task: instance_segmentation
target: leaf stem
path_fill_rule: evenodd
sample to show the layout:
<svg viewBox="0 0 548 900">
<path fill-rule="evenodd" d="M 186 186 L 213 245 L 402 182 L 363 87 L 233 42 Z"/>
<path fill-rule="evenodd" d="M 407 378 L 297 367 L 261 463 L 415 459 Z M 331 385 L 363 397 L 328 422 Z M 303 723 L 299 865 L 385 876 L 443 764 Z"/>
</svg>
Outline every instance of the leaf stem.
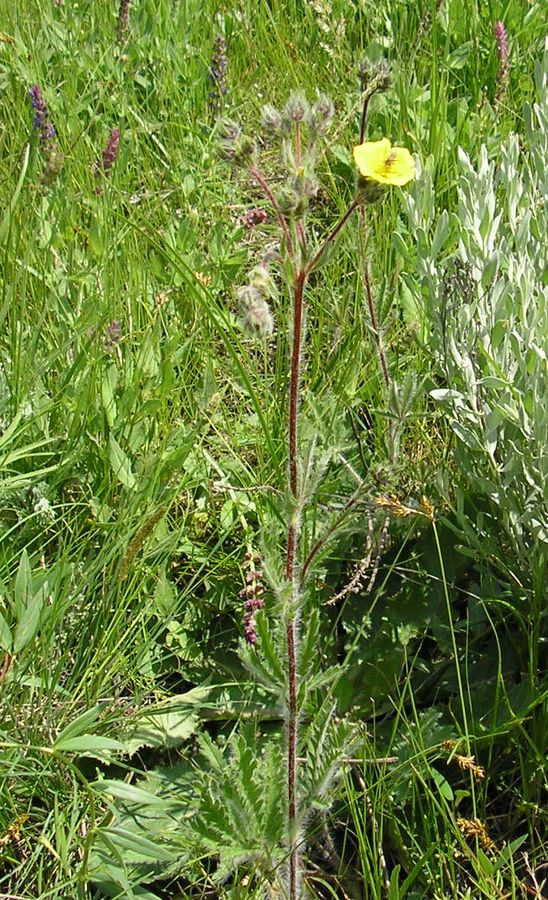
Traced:
<svg viewBox="0 0 548 900">
<path fill-rule="evenodd" d="M 354 211 L 359 205 L 359 199 L 355 198 L 350 205 L 342 217 L 327 237 L 313 258 L 306 266 L 305 270 L 306 278 L 312 272 L 324 255 L 329 247 L 334 241 Z"/>
<path fill-rule="evenodd" d="M 364 249 L 363 277 L 371 324 L 374 334 L 384 381 L 386 387 L 390 386 L 390 377 L 386 358 L 382 344 L 381 335 L 375 309 L 368 267 Z M 365 231 L 366 225 L 365 208 L 363 204 L 359 206 L 363 226 Z"/>
</svg>

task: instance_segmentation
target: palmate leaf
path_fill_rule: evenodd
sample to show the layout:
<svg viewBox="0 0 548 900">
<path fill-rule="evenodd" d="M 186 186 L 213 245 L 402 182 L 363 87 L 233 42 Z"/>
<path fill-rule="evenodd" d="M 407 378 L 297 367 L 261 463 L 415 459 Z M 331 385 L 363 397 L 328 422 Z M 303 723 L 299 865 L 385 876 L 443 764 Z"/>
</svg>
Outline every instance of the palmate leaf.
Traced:
<svg viewBox="0 0 548 900">
<path fill-rule="evenodd" d="M 242 645 L 240 649 L 240 657 L 246 669 L 273 695 L 280 701 L 285 691 L 286 683 L 286 675 L 282 662 L 285 656 L 286 652 L 282 641 L 277 640 L 278 635 L 274 631 L 276 625 L 268 620 L 265 615 L 258 615 L 256 628 L 258 637 L 258 643 L 252 647 L 248 645 Z"/>
<path fill-rule="evenodd" d="M 314 675 L 318 668 L 319 627 L 320 623 L 319 611 L 316 607 L 306 613 L 306 621 L 303 621 L 301 628 L 301 636 L 298 669 L 301 683 L 305 683 Z"/>
<path fill-rule="evenodd" d="M 200 744 L 205 750 L 204 761 L 212 763 L 212 769 L 196 771 L 198 813 L 186 822 L 185 838 L 194 848 L 196 853 L 216 857 L 224 878 L 236 867 L 245 863 L 252 864 L 267 876 L 275 860 L 279 860 L 283 854 L 284 821 L 283 806 L 285 797 L 283 756 L 278 743 L 258 741 L 254 726 L 248 726 L 232 736 L 223 754 L 209 737 Z"/>
<path fill-rule="evenodd" d="M 349 752 L 357 737 L 357 728 L 352 723 L 335 719 L 336 704 L 328 695 L 304 732 L 304 749 L 305 761 L 301 784 L 303 809 L 309 809 L 315 806 L 323 809 L 328 803 L 327 795 L 331 786 L 338 776 L 341 764 Z"/>
</svg>

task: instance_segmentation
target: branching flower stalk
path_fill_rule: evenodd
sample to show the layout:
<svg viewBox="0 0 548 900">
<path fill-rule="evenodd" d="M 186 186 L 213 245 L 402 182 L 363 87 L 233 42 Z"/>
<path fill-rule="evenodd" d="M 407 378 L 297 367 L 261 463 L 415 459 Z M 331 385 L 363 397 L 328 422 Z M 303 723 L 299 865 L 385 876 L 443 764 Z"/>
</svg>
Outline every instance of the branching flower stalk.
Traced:
<svg viewBox="0 0 548 900">
<path fill-rule="evenodd" d="M 285 599 L 283 604 L 287 663 L 286 728 L 287 750 L 287 841 L 288 876 L 287 889 L 289 900 L 299 900 L 301 895 L 300 830 L 304 811 L 299 808 L 299 668 L 300 608 L 312 559 L 320 545 L 316 545 L 303 564 L 298 556 L 307 492 L 306 477 L 299 472 L 300 448 L 301 385 L 304 368 L 304 349 L 306 326 L 306 288 L 309 277 L 319 264 L 357 208 L 380 198 L 387 185 L 407 183 L 414 175 L 414 161 L 407 150 L 391 146 L 388 140 L 360 144 L 353 153 L 360 173 L 356 195 L 341 218 L 319 246 L 309 252 L 306 231 L 306 215 L 310 200 L 318 192 L 319 184 L 315 174 L 319 141 L 326 133 L 333 115 L 333 107 L 327 98 L 320 96 L 315 104 L 310 106 L 302 93 L 298 92 L 290 97 L 282 113 L 269 105 L 263 111 L 263 127 L 278 138 L 288 173 L 286 181 L 278 190 L 273 188 L 257 165 L 255 143 L 244 137 L 236 123 L 224 122 L 219 130 L 223 156 L 246 169 L 248 174 L 261 188 L 276 215 L 282 236 L 279 258 L 291 297 L 291 345 L 288 408 L 288 486 L 289 502 L 285 562 Z M 261 265 L 256 268 L 248 286 L 239 290 L 240 303 L 255 308 L 259 302 L 267 308 L 267 298 L 273 296 L 266 268 Z M 272 334 L 272 328 L 259 329 L 254 323 L 254 334 L 265 337 Z M 384 68 L 374 84 L 384 83 L 386 75 Z M 371 310 L 370 284 L 367 279 L 369 305 Z M 366 118 L 362 114 L 362 128 Z"/>
</svg>

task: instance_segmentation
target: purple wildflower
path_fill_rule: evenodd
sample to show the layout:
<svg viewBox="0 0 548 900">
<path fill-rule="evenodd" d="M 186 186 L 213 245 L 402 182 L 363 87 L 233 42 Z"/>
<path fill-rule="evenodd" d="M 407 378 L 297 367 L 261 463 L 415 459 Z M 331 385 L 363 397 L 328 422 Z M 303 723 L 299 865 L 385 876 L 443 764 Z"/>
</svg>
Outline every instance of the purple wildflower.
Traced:
<svg viewBox="0 0 548 900">
<path fill-rule="evenodd" d="M 242 217 L 242 223 L 246 229 L 250 230 L 266 222 L 268 218 L 266 210 L 260 207 L 256 207 L 247 211 Z"/>
<path fill-rule="evenodd" d="M 29 94 L 34 111 L 33 128 L 39 133 L 40 141 L 45 142 L 50 141 L 54 139 L 56 134 L 55 130 L 49 119 L 49 111 L 41 90 L 40 85 L 36 84 L 29 89 Z"/>
<path fill-rule="evenodd" d="M 58 147 L 56 140 L 56 132 L 50 120 L 48 108 L 39 85 L 35 84 L 29 90 L 29 94 L 34 111 L 33 128 L 39 134 L 41 151 L 46 163 L 43 179 L 43 183 L 51 183 L 61 170 L 63 163 L 63 156 Z"/>
<path fill-rule="evenodd" d="M 111 133 L 105 149 L 102 153 L 101 158 L 96 164 L 95 171 L 95 176 L 98 177 L 102 174 L 106 177 L 110 176 L 112 168 L 116 160 L 119 151 L 120 133 L 120 129 L 114 128 Z"/>
<path fill-rule="evenodd" d="M 228 93 L 227 80 L 227 76 L 228 64 L 226 52 L 226 41 L 223 35 L 218 35 L 214 42 L 213 52 L 208 77 L 212 85 L 209 95 L 209 103 L 212 113 L 216 114 L 220 111 L 222 104 L 222 98 Z"/>
<path fill-rule="evenodd" d="M 106 330 L 105 349 L 109 349 L 119 344 L 121 339 L 122 333 L 120 324 L 118 320 L 113 320 L 111 324 L 107 326 Z"/>
<path fill-rule="evenodd" d="M 248 570 L 246 576 L 246 585 L 240 592 L 240 597 L 245 597 L 244 628 L 245 639 L 249 644 L 253 645 L 257 642 L 256 623 L 256 612 L 264 607 L 264 585 L 262 584 L 263 576 L 262 572 L 257 569 L 258 558 L 253 553 L 247 553 L 244 562 L 243 567 Z"/>
<path fill-rule="evenodd" d="M 494 28 L 499 64 L 498 79 L 503 88 L 507 85 L 509 77 L 509 56 L 507 32 L 503 21 L 496 21 Z"/>
<path fill-rule="evenodd" d="M 130 0 L 120 0 L 117 28 L 117 38 L 119 42 L 124 43 L 129 26 Z"/>
</svg>

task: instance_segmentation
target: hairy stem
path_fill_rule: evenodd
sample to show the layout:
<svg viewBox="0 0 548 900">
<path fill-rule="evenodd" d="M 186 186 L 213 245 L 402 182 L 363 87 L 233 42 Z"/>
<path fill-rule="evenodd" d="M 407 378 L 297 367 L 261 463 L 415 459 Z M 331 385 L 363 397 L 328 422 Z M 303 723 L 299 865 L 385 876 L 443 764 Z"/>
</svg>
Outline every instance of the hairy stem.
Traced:
<svg viewBox="0 0 548 900">
<path fill-rule="evenodd" d="M 332 244 L 352 214 L 359 204 L 359 199 L 354 199 L 342 217 L 327 237 L 313 258 L 306 266 L 305 273 L 306 277 L 311 273 L 323 257 L 328 249 Z"/>
<path fill-rule="evenodd" d="M 300 526 L 298 467 L 298 430 L 304 311 L 304 290 L 307 276 L 305 269 L 301 268 L 295 282 L 293 313 L 293 339 L 291 359 L 289 398 L 289 476 L 292 504 L 287 543 L 286 576 L 291 586 L 291 592 L 286 631 L 288 662 L 288 706 L 287 729 L 288 752 L 287 773 L 289 874 L 289 900 L 297 900 L 299 879 L 297 819 L 297 775 L 298 721 L 297 698 L 298 687 L 297 670 L 297 655 L 298 633 L 297 623 L 298 581 L 296 573 L 296 555 Z"/>
<path fill-rule="evenodd" d="M 281 210 L 277 199 L 275 195 L 262 173 L 261 173 L 254 164 L 249 170 L 251 175 L 259 184 L 272 205 L 286 241 L 288 253 L 292 259 L 294 255 L 294 248 L 292 236 L 286 219 Z"/>
<path fill-rule="evenodd" d="M 370 100 L 373 95 L 372 93 L 365 93 L 360 124 L 359 142 L 360 146 L 364 141 L 366 124 L 367 117 L 367 113 Z"/>
<path fill-rule="evenodd" d="M 287 611 L 286 639 L 287 645 L 288 673 L 287 750 L 288 841 L 289 861 L 289 900 L 298 900 L 299 892 L 298 804 L 297 795 L 298 710 L 297 706 L 298 688 L 298 604 L 302 581 L 298 576 L 297 555 L 301 525 L 302 503 L 298 469 L 299 443 L 299 417 L 303 338 L 304 334 L 304 291 L 309 274 L 335 239 L 359 203 L 355 199 L 310 262 L 301 264 L 295 280 L 293 310 L 293 332 L 290 371 L 288 431 L 289 467 L 289 483 L 292 506 L 288 528 L 286 566 L 286 576 L 290 589 L 289 607 Z M 305 251 L 304 226 L 301 220 L 296 228 Z"/>
</svg>

